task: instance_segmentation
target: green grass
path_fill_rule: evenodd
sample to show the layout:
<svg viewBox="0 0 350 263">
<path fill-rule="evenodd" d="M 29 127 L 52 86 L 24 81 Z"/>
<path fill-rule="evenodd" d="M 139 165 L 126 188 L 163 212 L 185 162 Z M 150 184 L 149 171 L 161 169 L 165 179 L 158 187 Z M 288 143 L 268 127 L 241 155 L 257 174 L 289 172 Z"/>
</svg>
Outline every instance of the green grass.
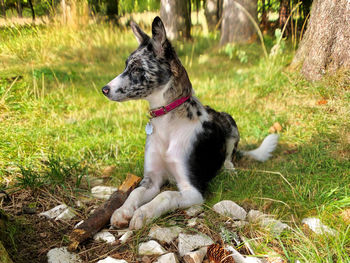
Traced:
<svg viewBox="0 0 350 263">
<path fill-rule="evenodd" d="M 204 104 L 209 104 L 218 110 L 228 112 L 236 119 L 241 135 L 240 149 L 253 148 L 261 142 L 274 122 L 279 122 L 283 127 L 279 146 L 273 158 L 264 164 L 243 159 L 236 163 L 238 174 L 221 172 L 212 182 L 206 195 L 208 206 L 222 199 L 230 199 L 247 206 L 262 209 L 295 226 L 297 230 L 281 237 L 279 247 L 283 248 L 284 256 L 292 262 L 296 259 L 306 262 L 349 262 L 350 244 L 349 228 L 340 217 L 341 210 L 350 207 L 350 121 L 350 93 L 348 87 L 339 81 L 340 77 L 326 78 L 323 82 L 309 83 L 297 73 L 288 71 L 287 66 L 294 54 L 288 47 L 274 59 L 265 60 L 261 47 L 256 43 L 244 46 L 235 46 L 231 57 L 218 47 L 218 35 L 203 36 L 194 31 L 194 41 L 175 44 L 180 57 L 188 72 L 197 95 Z M 111 184 L 120 184 L 128 171 L 142 176 L 145 134 L 144 127 L 147 122 L 147 103 L 143 101 L 134 101 L 121 104 L 108 101 L 99 89 L 123 70 L 125 58 L 138 46 L 130 30 L 120 29 L 107 25 L 92 24 L 76 28 L 54 25 L 50 26 L 1 28 L 0 36 L 0 184 L 5 185 L 17 185 L 34 188 L 44 184 L 63 184 L 67 180 L 74 180 L 79 187 L 79 177 L 98 175 L 105 166 L 117 165 Z M 336 238 L 309 236 L 301 231 L 300 220 L 307 216 L 317 216 L 341 234 Z M 259 252 L 268 251 L 272 243 L 267 234 L 257 246 Z M 273 39 L 267 38 L 267 48 L 272 48 Z M 327 104 L 318 105 L 318 101 L 327 99 Z"/>
</svg>

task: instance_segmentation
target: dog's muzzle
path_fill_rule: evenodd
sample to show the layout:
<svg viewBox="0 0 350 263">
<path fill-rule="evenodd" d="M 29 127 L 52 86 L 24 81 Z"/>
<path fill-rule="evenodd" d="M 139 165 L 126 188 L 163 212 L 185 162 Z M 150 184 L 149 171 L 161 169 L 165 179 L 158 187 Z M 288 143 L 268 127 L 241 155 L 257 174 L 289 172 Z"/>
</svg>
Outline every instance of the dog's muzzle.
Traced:
<svg viewBox="0 0 350 263">
<path fill-rule="evenodd" d="M 110 91 L 110 87 L 107 85 L 103 87 L 102 90 L 103 93 L 106 97 L 108 95 Z"/>
</svg>

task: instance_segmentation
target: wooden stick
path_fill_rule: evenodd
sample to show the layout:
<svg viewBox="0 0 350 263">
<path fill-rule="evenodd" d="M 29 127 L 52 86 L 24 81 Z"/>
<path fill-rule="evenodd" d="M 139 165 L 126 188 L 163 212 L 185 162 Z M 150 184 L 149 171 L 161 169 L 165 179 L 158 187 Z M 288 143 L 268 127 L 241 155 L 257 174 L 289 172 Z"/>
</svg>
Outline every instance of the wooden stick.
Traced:
<svg viewBox="0 0 350 263">
<path fill-rule="evenodd" d="M 95 210 L 93 214 L 75 229 L 72 232 L 70 236 L 70 242 L 68 246 L 68 250 L 72 251 L 76 250 L 80 243 L 90 238 L 108 224 L 113 213 L 117 209 L 122 206 L 126 199 L 130 193 L 138 184 L 141 180 L 141 178 L 132 174 L 128 174 L 127 178 L 125 180 L 122 184 L 117 191 L 115 191 L 107 201 Z"/>
</svg>

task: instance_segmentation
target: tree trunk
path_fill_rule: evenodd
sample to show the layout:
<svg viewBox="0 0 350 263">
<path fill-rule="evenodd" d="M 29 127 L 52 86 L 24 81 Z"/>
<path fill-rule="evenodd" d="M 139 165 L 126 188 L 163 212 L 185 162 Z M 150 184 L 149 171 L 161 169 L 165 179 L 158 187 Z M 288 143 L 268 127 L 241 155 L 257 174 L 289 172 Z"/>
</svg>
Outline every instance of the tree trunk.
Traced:
<svg viewBox="0 0 350 263">
<path fill-rule="evenodd" d="M 21 0 L 17 0 L 16 6 L 17 12 L 19 17 L 23 17 L 22 12 L 22 7 Z"/>
<path fill-rule="evenodd" d="M 205 15 L 208 27 L 209 30 L 212 31 L 216 29 L 216 27 L 220 20 L 222 15 L 223 1 L 224 0 L 207 0 L 205 4 Z"/>
<path fill-rule="evenodd" d="M 32 0 L 28 0 L 30 7 L 32 15 L 33 22 L 34 20 L 35 22 L 35 12 L 33 7 Z"/>
<path fill-rule="evenodd" d="M 244 9 L 252 16 L 253 20 L 257 21 L 257 0 L 224 0 L 223 5 L 223 16 L 221 28 L 221 37 L 220 44 L 223 45 L 230 42 L 239 43 L 244 43 L 252 41 L 256 38 L 256 32 L 253 23 L 249 17 L 244 10 Z"/>
<path fill-rule="evenodd" d="M 343 69 L 350 70 L 350 2 L 347 0 L 315 0 L 312 6 L 309 23 L 303 39 L 293 60 L 291 67 L 295 68 L 302 64 L 301 72 L 308 80 L 320 80 L 325 73 L 333 74 L 339 69 Z"/>
<path fill-rule="evenodd" d="M 108 17 L 108 19 L 116 22 L 118 19 L 118 15 L 119 11 L 118 8 L 118 0 L 107 0 L 107 4 L 106 13 Z"/>
<path fill-rule="evenodd" d="M 183 38 L 189 39 L 191 37 L 190 33 L 191 27 L 190 7 L 189 5 L 191 4 L 190 0 L 161 0 L 160 11 L 160 16 L 163 22 L 166 29 L 166 32 L 168 39 L 173 40 Z"/>
<path fill-rule="evenodd" d="M 0 0 L 1 12 L 2 15 L 5 19 L 6 17 L 6 8 L 4 0 Z"/>
<path fill-rule="evenodd" d="M 265 0 L 262 0 L 262 4 L 261 19 L 261 27 L 265 33 L 266 30 L 267 32 L 268 26 L 268 21 L 267 10 L 267 6 L 265 2 Z"/>
<path fill-rule="evenodd" d="M 282 31 L 284 27 L 290 14 L 289 1 L 290 0 L 280 0 L 279 20 L 279 27 Z M 290 31 L 290 29 L 288 25 L 284 33 L 287 37 L 289 35 Z"/>
</svg>

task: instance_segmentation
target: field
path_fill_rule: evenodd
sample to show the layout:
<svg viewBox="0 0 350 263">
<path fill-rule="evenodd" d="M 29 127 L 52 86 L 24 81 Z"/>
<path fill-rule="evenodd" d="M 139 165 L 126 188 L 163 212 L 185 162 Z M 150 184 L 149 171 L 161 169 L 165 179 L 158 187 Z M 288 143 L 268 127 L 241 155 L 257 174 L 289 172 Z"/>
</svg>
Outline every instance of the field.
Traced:
<svg viewBox="0 0 350 263">
<path fill-rule="evenodd" d="M 279 146 L 272 159 L 263 164 L 242 158 L 236 162 L 237 173 L 222 171 L 210 185 L 206 195 L 206 203 L 208 207 L 221 200 L 230 199 L 247 208 L 255 208 L 272 214 L 296 229 L 280 237 L 274 246 L 279 248 L 284 257 L 292 262 L 298 259 L 302 262 L 349 262 L 350 244 L 350 234 L 349 217 L 343 216 L 350 208 L 350 83 L 343 74 L 325 78 L 322 82 L 310 83 L 288 68 L 294 53 L 292 45 L 285 41 L 275 56 L 265 57 L 259 42 L 241 46 L 237 45 L 219 48 L 219 34 L 202 34 L 198 25 L 193 28 L 193 37 L 191 41 L 174 43 L 181 60 L 187 70 L 197 96 L 203 103 L 231 114 L 235 119 L 241 134 L 240 150 L 255 148 L 269 132 L 269 128 L 277 121 L 282 127 Z M 145 133 L 148 106 L 145 101 L 132 101 L 121 104 L 109 101 L 101 94 L 101 88 L 123 70 L 126 58 L 138 46 L 129 28 L 95 23 L 67 26 L 57 23 L 50 25 L 2 27 L 0 34 L 0 182 L 2 189 L 9 192 L 24 189 L 35 191 L 42 188 L 63 190 L 73 194 L 80 193 L 80 183 L 89 178 L 99 177 L 105 167 L 115 165 L 116 169 L 108 181 L 109 185 L 119 185 L 129 171 L 142 177 Z M 318 236 L 305 233 L 301 225 L 301 218 L 315 216 L 340 233 L 336 237 Z M 262 254 L 272 250 L 269 235 L 264 233 L 257 242 L 257 251 Z M 269 52 L 276 41 L 274 37 L 266 36 L 265 43 Z M 150 32 L 149 24 L 145 23 L 145 31 Z"/>
</svg>

